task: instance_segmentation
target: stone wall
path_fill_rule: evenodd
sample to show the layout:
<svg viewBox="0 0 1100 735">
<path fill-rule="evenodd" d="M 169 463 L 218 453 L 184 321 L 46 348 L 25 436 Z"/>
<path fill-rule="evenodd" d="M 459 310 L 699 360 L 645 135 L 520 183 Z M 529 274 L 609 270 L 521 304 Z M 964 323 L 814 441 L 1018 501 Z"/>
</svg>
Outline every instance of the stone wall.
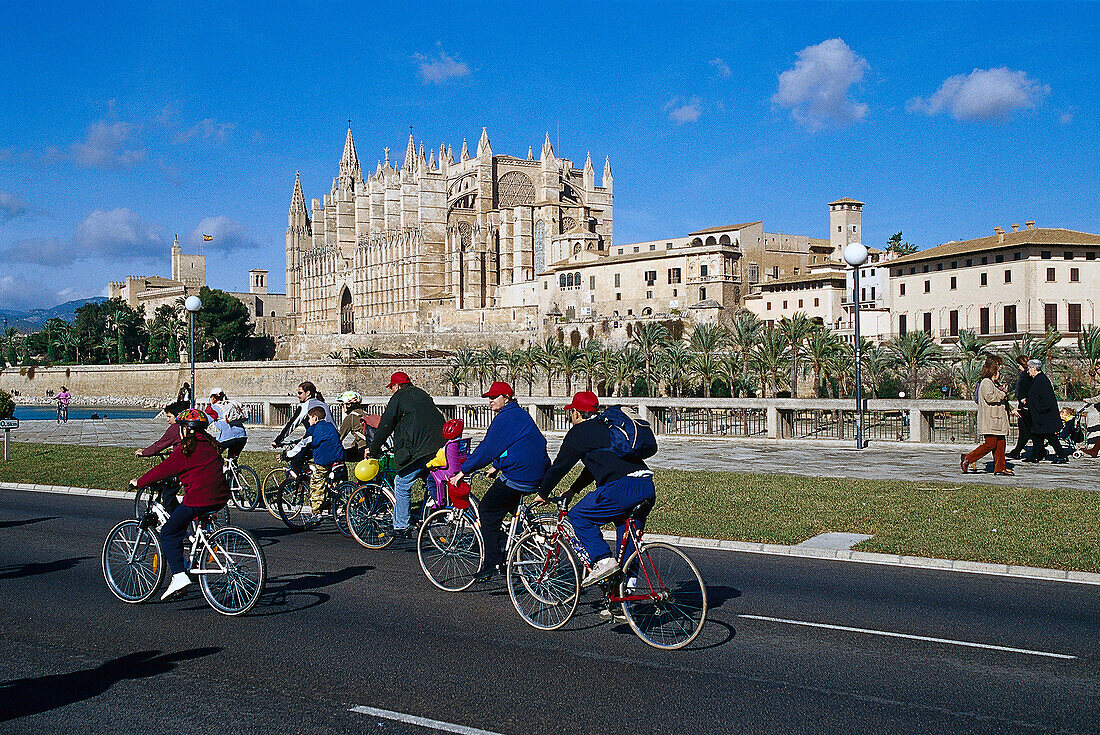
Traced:
<svg viewBox="0 0 1100 735">
<path fill-rule="evenodd" d="M 403 361 L 378 360 L 349 363 L 331 360 L 270 361 L 252 362 L 209 362 L 196 364 L 196 381 L 199 398 L 212 387 L 221 387 L 231 396 L 291 396 L 300 382 L 311 379 L 326 397 L 333 397 L 346 390 L 356 390 L 366 395 L 384 394 L 391 373 L 399 369 L 407 372 L 415 383 L 436 395 L 449 395 L 452 390 L 439 379 L 447 361 L 438 359 Z M 43 396 L 48 389 L 57 392 L 63 384 L 74 394 L 74 401 L 79 403 L 82 396 L 129 397 L 138 402 L 174 399 L 182 382 L 190 382 L 190 370 L 187 364 L 172 363 L 168 364 L 68 366 L 45 368 L 6 368 L 0 371 L 0 389 L 26 396 Z"/>
</svg>

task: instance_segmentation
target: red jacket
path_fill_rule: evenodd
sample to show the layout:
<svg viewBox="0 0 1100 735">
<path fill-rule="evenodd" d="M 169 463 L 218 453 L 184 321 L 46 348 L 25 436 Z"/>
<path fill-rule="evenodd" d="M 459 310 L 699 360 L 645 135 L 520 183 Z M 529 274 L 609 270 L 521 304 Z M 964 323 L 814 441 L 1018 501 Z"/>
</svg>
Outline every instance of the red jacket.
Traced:
<svg viewBox="0 0 1100 735">
<path fill-rule="evenodd" d="M 181 440 L 180 432 L 178 424 L 172 423 L 159 440 L 148 447 L 142 450 L 140 454 L 147 457 L 157 454 L 178 444 Z"/>
<path fill-rule="evenodd" d="M 190 456 L 184 456 L 181 444 L 176 445 L 168 458 L 145 473 L 138 481 L 139 488 L 170 477 L 178 475 L 185 492 L 183 503 L 190 507 L 201 507 L 212 506 L 226 503 L 231 495 L 222 470 L 223 465 L 221 456 L 209 436 L 199 433 L 195 449 Z"/>
</svg>

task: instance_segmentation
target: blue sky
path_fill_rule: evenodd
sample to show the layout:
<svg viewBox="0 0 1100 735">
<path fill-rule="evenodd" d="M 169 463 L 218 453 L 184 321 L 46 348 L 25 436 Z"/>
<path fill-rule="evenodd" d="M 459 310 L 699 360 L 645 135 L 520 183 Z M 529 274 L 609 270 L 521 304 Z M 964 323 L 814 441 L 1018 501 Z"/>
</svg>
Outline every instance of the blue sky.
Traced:
<svg viewBox="0 0 1100 735">
<path fill-rule="evenodd" d="M 0 308 L 40 307 L 104 292 L 106 282 L 132 274 L 168 274 L 168 248 L 175 233 L 189 253 L 205 231 L 216 236 L 206 249 L 211 286 L 244 291 L 249 267 L 269 268 L 272 286 L 282 290 L 286 217 L 296 169 L 300 170 L 307 200 L 324 195 L 335 175 L 349 117 L 363 168 L 372 170 L 386 145 L 402 156 L 410 124 L 427 149 L 476 141 L 486 125 L 495 152 L 523 156 L 549 132 L 557 154 L 581 165 L 590 150 L 598 172 L 609 155 L 615 175 L 615 240 L 625 242 L 661 238 L 712 225 L 763 219 L 768 230 L 827 237 L 827 202 L 846 195 L 865 201 L 864 241 L 880 246 L 897 230 L 922 247 L 985 234 L 1019 221 L 1100 233 L 1100 86 L 1096 82 L 1100 8 L 1096 4 L 918 3 L 678 3 L 404 4 L 191 4 L 184 10 L 106 1 L 97 5 L 20 3 L 7 10 L 8 33 L 0 51 L 0 213 Z"/>
</svg>

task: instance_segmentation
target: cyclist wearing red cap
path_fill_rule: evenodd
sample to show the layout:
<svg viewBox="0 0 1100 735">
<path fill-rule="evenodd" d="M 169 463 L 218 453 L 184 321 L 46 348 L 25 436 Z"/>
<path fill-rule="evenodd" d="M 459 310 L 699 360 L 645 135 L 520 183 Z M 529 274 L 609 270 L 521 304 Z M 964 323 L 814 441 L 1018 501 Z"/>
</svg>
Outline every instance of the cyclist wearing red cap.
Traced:
<svg viewBox="0 0 1100 735">
<path fill-rule="evenodd" d="M 576 393 L 570 404 L 565 407 L 573 425 L 564 438 L 557 456 L 542 482 L 537 500 L 544 502 L 564 476 L 580 461 L 584 468 L 565 495 L 571 496 L 594 481 L 596 488 L 570 509 L 568 515 L 578 539 L 584 547 L 592 564 L 591 570 L 582 582 L 582 586 L 589 586 L 618 572 L 618 564 L 600 531 L 600 526 L 615 521 L 620 545 L 625 526 L 626 516 L 636 504 L 656 498 L 652 473 L 642 459 L 623 458 L 613 451 L 608 427 L 599 417 L 600 406 L 596 395 L 588 390 Z M 643 528 L 645 517 L 637 518 L 639 529 Z M 626 557 L 633 551 L 627 548 Z"/>
<path fill-rule="evenodd" d="M 397 468 L 393 524 L 395 534 L 402 538 L 409 538 L 411 488 L 416 481 L 424 479 L 427 472 L 426 465 L 444 444 L 442 429 L 446 419 L 425 391 L 413 385 L 405 372 L 394 372 L 387 387 L 392 395 L 384 411 L 368 451 L 371 457 L 380 457 L 385 443 L 392 435 L 394 458 Z"/>
<path fill-rule="evenodd" d="M 183 502 L 171 512 L 171 516 L 159 532 L 168 565 L 173 574 L 169 585 L 161 599 L 166 599 L 193 583 L 186 571 L 183 553 L 184 539 L 190 522 L 204 514 L 220 510 L 229 499 L 229 488 L 222 470 L 222 459 L 214 440 L 205 432 L 208 422 L 206 415 L 197 409 L 187 409 L 177 416 L 176 422 L 179 426 L 182 439 L 175 447 L 169 457 L 140 477 L 130 481 L 130 486 L 136 490 L 172 476 L 178 476 L 185 492 Z"/>
<path fill-rule="evenodd" d="M 473 581 L 480 583 L 486 582 L 499 572 L 503 561 L 504 535 L 502 529 L 503 518 L 509 513 L 515 513 L 524 495 L 538 490 L 549 465 L 546 440 L 529 413 L 516 402 L 511 385 L 499 381 L 493 383 L 483 397 L 490 399 L 490 408 L 496 412 L 483 440 L 462 465 L 461 470 L 450 482 L 457 484 L 467 474 L 491 464 L 500 473 L 478 505 L 485 548 L 485 566 Z"/>
</svg>

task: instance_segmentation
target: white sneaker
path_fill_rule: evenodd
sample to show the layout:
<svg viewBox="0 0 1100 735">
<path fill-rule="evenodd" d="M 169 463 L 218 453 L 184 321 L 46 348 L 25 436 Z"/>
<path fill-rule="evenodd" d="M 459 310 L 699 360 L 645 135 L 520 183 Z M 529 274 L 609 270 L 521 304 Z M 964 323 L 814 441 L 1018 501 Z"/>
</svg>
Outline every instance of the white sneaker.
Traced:
<svg viewBox="0 0 1100 735">
<path fill-rule="evenodd" d="M 626 617 L 622 610 L 621 605 L 615 605 L 614 608 L 604 607 L 600 607 L 598 614 L 601 619 L 607 621 L 626 622 Z"/>
<path fill-rule="evenodd" d="M 606 557 L 596 562 L 592 567 L 591 570 L 585 577 L 581 583 L 581 587 L 588 587 L 613 575 L 618 569 L 618 565 L 615 559 L 611 557 Z"/>
<path fill-rule="evenodd" d="M 167 589 L 163 594 L 160 599 L 165 600 L 180 592 L 187 587 L 192 584 L 192 580 L 186 572 L 181 572 L 173 575 Z"/>
</svg>

